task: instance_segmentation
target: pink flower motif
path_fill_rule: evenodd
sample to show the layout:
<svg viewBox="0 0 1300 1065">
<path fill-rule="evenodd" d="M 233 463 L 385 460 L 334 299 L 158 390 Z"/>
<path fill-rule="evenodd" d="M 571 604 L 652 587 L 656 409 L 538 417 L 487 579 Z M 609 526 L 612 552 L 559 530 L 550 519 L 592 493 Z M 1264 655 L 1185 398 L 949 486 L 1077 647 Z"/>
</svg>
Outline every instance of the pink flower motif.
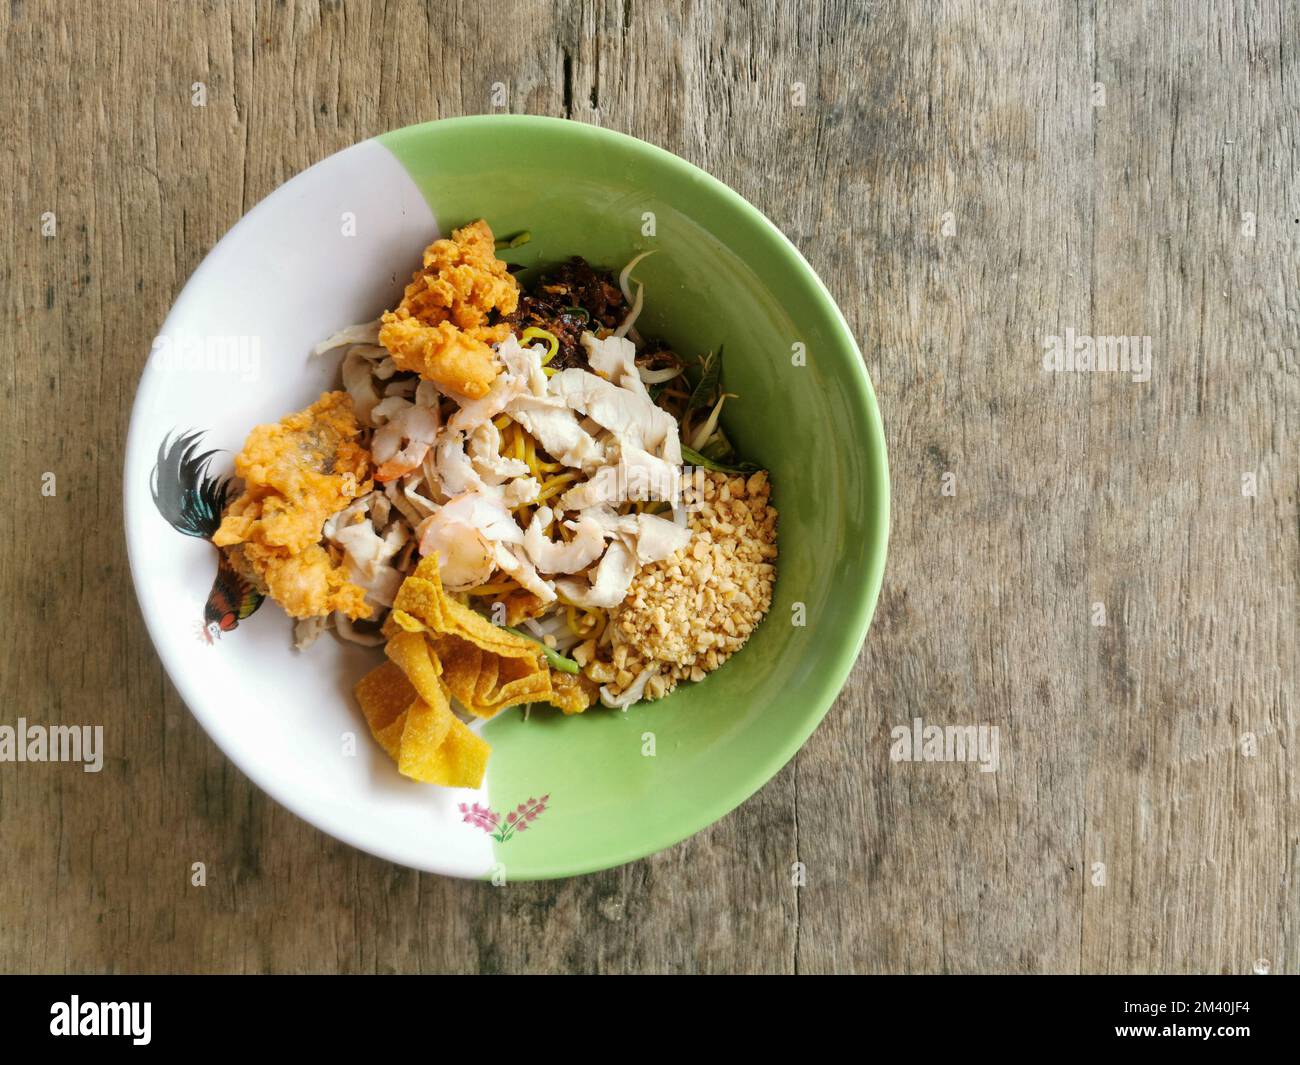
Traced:
<svg viewBox="0 0 1300 1065">
<path fill-rule="evenodd" d="M 498 842 L 506 842 L 518 831 L 523 831 L 546 810 L 550 796 L 546 793 L 540 799 L 533 797 L 503 815 L 476 803 L 469 805 L 462 803 L 457 805 L 464 821 L 487 832 Z"/>
<path fill-rule="evenodd" d="M 474 825 L 484 831 L 491 833 L 499 826 L 499 816 L 488 808 L 478 803 L 470 805 L 462 803 L 457 806 L 463 817 L 463 822 Z"/>
</svg>

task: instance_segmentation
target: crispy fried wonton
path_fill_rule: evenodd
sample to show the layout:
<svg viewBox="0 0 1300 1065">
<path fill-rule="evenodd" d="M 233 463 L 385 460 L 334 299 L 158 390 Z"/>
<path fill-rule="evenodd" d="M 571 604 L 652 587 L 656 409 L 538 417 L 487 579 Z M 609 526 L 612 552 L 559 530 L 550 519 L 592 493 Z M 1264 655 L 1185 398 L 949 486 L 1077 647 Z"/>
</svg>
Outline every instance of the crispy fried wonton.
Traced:
<svg viewBox="0 0 1300 1065">
<path fill-rule="evenodd" d="M 338 609 L 355 619 L 371 615 L 362 589 L 350 581 L 346 570 L 319 544 L 325 520 L 371 490 L 369 453 L 355 441 L 360 429 L 347 392 L 324 393 L 317 403 L 274 424 L 255 427 L 235 461 L 235 471 L 245 484 L 242 494 L 229 505 L 212 542 L 229 550 L 233 561 L 294 618 L 321 616 Z"/>
<path fill-rule="evenodd" d="M 519 286 L 496 255 L 493 232 L 482 219 L 453 231 L 452 238 L 435 241 L 424 252 L 422 269 L 414 275 L 397 310 L 385 313 L 379 337 L 399 369 L 416 372 L 442 389 L 477 400 L 487 394 L 497 373 L 497 362 L 490 345 L 506 338 L 511 326 L 499 319 L 517 310 Z"/>
<path fill-rule="evenodd" d="M 365 676 L 354 690 L 372 733 L 403 774 L 421 781 L 459 787 L 479 787 L 491 748 L 450 711 L 449 697 L 453 696 L 473 715 L 489 718 L 508 706 L 550 700 L 569 715 L 589 706 L 593 696 L 578 679 L 550 671 L 536 642 L 499 628 L 443 591 L 436 554 L 430 556 L 404 581 L 384 630 L 388 661 Z"/>
<path fill-rule="evenodd" d="M 422 633 L 428 635 L 436 659 L 441 663 L 442 678 L 454 696 L 474 715 L 488 718 L 508 706 L 547 699 L 551 692 L 550 676 L 537 643 L 504 630 L 445 593 L 441 582 L 436 554 L 423 559 L 413 574 L 405 580 L 395 599 L 391 625 L 401 630 L 392 635 L 390 643 Z"/>
<path fill-rule="evenodd" d="M 396 661 L 388 661 L 366 675 L 354 689 L 371 731 L 378 743 L 397 764 L 402 774 L 419 781 L 453 787 L 476 787 L 481 784 L 491 747 L 470 730 L 451 712 L 446 691 L 434 674 L 434 684 L 418 689 Z M 407 647 L 402 654 L 404 665 L 411 666 L 418 648 Z M 427 681 L 431 674 L 416 666 L 417 674 Z"/>
</svg>

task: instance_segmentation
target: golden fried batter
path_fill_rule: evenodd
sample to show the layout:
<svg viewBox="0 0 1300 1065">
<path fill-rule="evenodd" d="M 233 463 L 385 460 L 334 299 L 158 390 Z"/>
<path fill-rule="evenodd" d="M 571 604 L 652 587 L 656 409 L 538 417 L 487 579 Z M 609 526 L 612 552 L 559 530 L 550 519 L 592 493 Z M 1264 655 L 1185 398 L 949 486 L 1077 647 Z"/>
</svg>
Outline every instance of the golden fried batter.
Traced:
<svg viewBox="0 0 1300 1065">
<path fill-rule="evenodd" d="M 582 674 L 570 674 L 551 669 L 550 674 L 552 692 L 547 699 L 551 704 L 561 709 L 566 716 L 584 712 L 598 697 L 600 686 Z"/>
<path fill-rule="evenodd" d="M 324 616 L 338 609 L 353 619 L 370 617 L 372 610 L 364 601 L 365 591 L 352 582 L 345 567 L 335 563 L 330 554 L 320 544 L 312 544 L 301 553 L 285 556 L 282 548 L 270 548 L 257 543 L 246 543 L 241 547 L 242 554 L 253 574 L 265 585 L 266 593 L 294 618 Z"/>
<path fill-rule="evenodd" d="M 530 592 L 520 590 L 505 596 L 503 600 L 506 608 L 506 625 L 513 627 L 518 625 L 521 620 L 537 617 L 544 613 L 547 605 L 538 597 Z"/>
<path fill-rule="evenodd" d="M 324 393 L 317 403 L 274 424 L 255 427 L 235 461 L 236 474 L 244 481 L 244 492 L 228 506 L 212 542 L 222 548 L 238 548 L 230 553 L 238 566 L 253 577 L 289 615 L 298 618 L 323 615 L 340 609 L 353 619 L 371 615 L 362 589 L 349 580 L 346 570 L 321 546 L 322 526 L 329 517 L 371 490 L 369 453 L 355 441 L 360 429 L 347 392 Z"/>
<path fill-rule="evenodd" d="M 504 340 L 511 330 L 507 323 L 489 324 L 491 319 L 513 313 L 518 306 L 519 285 L 496 256 L 494 235 L 485 221 L 480 220 L 454 231 L 451 238 L 435 241 L 424 251 L 423 268 L 414 275 L 397 310 L 384 314 L 379 338 L 401 370 L 415 371 L 441 388 L 475 400 L 487 394 L 497 373 L 496 359 L 490 345 Z"/>
</svg>

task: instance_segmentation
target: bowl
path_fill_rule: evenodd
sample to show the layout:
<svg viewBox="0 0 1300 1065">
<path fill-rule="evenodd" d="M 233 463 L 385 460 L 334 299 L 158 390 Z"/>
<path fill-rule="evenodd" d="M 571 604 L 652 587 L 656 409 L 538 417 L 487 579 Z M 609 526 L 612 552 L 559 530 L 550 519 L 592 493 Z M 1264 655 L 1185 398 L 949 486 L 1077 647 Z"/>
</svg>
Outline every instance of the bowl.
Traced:
<svg viewBox="0 0 1300 1065">
<path fill-rule="evenodd" d="M 494 114 L 402 128 L 330 156 L 281 186 L 239 221 L 195 270 L 156 337 L 133 407 L 125 463 L 125 523 L 133 580 L 150 635 L 171 680 L 198 721 L 235 764 L 274 799 L 335 838 L 402 865 L 453 876 L 504 881 L 570 876 L 615 866 L 666 848 L 720 819 L 768 781 L 796 753 L 831 707 L 861 649 L 881 583 L 888 528 L 888 472 L 880 414 L 855 341 L 829 293 L 793 245 L 754 207 L 713 177 L 664 150 L 615 132 L 557 119 Z M 778 574 L 771 612 L 743 649 L 703 681 L 623 712 L 598 707 L 572 718 L 544 709 L 506 711 L 483 726 L 493 751 L 483 788 L 447 790 L 406 780 L 370 738 L 350 688 L 383 654 L 325 637 L 302 653 L 291 649 L 291 621 L 271 602 L 243 618 L 201 528 L 175 521 L 178 499 L 155 498 L 154 469 L 184 434 L 191 459 L 215 453 L 176 472 L 194 482 L 227 473 L 250 428 L 302 408 L 337 383 L 338 359 L 314 357 L 311 348 L 336 330 L 395 305 L 427 242 L 481 216 L 501 235 L 527 230 L 532 240 L 508 254 L 527 271 L 577 255 L 616 271 L 640 250 L 656 250 L 636 268 L 646 299 L 638 329 L 689 355 L 725 346 L 726 428 L 742 455 L 769 469 L 780 516 Z"/>
</svg>

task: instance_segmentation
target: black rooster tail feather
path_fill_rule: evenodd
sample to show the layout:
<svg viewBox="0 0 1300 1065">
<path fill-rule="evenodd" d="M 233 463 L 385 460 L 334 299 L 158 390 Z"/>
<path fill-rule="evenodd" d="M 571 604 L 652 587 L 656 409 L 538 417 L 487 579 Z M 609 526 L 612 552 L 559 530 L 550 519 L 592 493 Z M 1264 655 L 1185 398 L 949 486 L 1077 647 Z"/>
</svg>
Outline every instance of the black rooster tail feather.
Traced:
<svg viewBox="0 0 1300 1065">
<path fill-rule="evenodd" d="M 179 532 L 192 537 L 210 540 L 220 526 L 222 514 L 231 491 L 231 478 L 209 475 L 208 467 L 217 450 L 199 451 L 203 431 L 179 433 L 174 440 L 168 435 L 160 445 L 150 484 L 153 500 L 163 518 Z"/>
</svg>

